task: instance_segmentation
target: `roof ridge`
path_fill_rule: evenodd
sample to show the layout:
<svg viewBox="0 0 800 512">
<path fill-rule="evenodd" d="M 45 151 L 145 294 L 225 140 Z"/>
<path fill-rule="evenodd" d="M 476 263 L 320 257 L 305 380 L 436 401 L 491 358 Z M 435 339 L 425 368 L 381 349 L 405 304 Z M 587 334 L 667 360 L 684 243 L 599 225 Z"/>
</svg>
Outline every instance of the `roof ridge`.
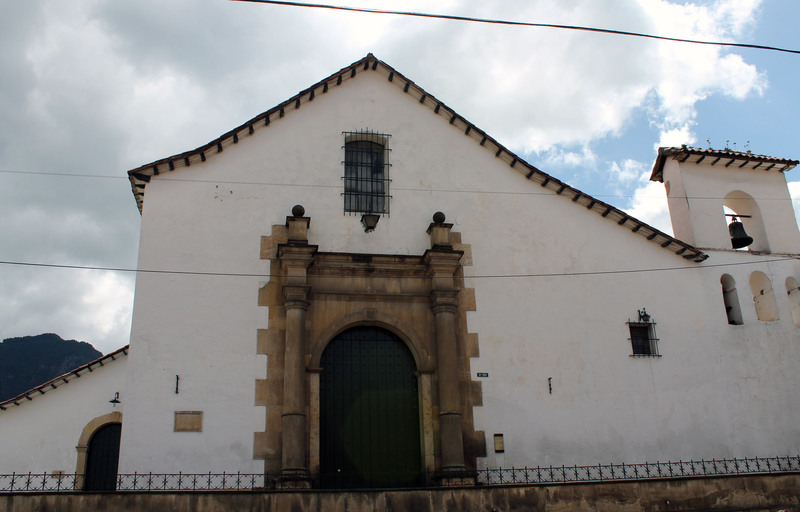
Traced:
<svg viewBox="0 0 800 512">
<path fill-rule="evenodd" d="M 45 388 L 50 387 L 54 389 L 59 388 L 54 384 L 60 380 L 67 384 L 72 377 L 80 378 L 81 373 L 89 372 L 93 372 L 92 366 L 104 366 L 106 360 L 111 359 L 112 361 L 117 359 L 117 356 L 121 354 L 127 356 L 129 349 L 129 344 L 112 352 L 78 367 L 20 394 L 13 398 L 0 402 L 0 410 L 6 410 L 9 405 L 19 406 L 23 399 L 32 400 L 35 392 L 37 392 L 41 395 L 46 394 Z"/>
<path fill-rule="evenodd" d="M 296 110 L 304 102 L 300 100 L 308 95 L 307 102 L 313 101 L 315 95 L 314 91 L 322 85 L 323 89 L 322 93 L 326 93 L 328 89 L 328 82 L 335 79 L 337 87 L 347 79 L 356 76 L 356 69 L 363 63 L 369 64 L 369 60 L 374 60 L 374 65 L 381 61 L 375 58 L 371 52 L 364 57 L 356 61 L 310 86 L 284 101 L 203 145 L 188 151 L 154 161 L 128 171 L 133 193 L 137 201 L 138 208 L 141 214 L 143 203 L 143 190 L 151 175 L 158 175 L 161 171 L 159 167 L 166 165 L 170 171 L 175 169 L 176 164 L 180 165 L 181 161 L 188 168 L 191 164 L 191 158 L 199 156 L 200 162 L 205 162 L 206 158 L 205 151 L 216 149 L 216 153 L 223 152 L 223 142 L 237 144 L 239 132 L 246 130 L 251 136 L 255 130 L 256 123 L 264 123 L 263 126 L 269 126 L 271 115 L 276 114 L 282 119 L 285 115 L 285 109 L 293 103 Z M 349 70 L 350 77 L 346 76 Z"/>
<path fill-rule="evenodd" d="M 431 108 L 435 114 L 445 117 L 451 125 L 458 127 L 484 147 L 493 150 L 496 157 L 504 161 L 531 180 L 559 195 L 568 190 L 572 201 L 613 220 L 665 248 L 676 246 L 675 253 L 698 263 L 709 257 L 696 247 L 675 238 L 609 204 L 579 190 L 544 172 L 517 155 L 462 116 L 389 65 L 369 53 L 365 57 L 345 67 L 301 91 L 297 94 L 204 145 L 193 150 L 159 160 L 128 171 L 134 195 L 141 213 L 145 187 L 151 176 L 159 174 L 165 164 L 170 172 L 177 165 L 191 166 L 192 160 L 206 162 L 206 151 L 222 152 L 225 146 L 238 143 L 239 133 L 246 131 L 248 135 L 253 135 L 256 124 L 261 123 L 260 127 L 269 126 L 272 115 L 279 119 L 285 117 L 287 107 L 297 109 L 302 105 L 313 101 L 316 93 L 326 94 L 328 89 L 339 85 L 363 71 L 385 69 L 387 80 L 401 88 L 404 93 L 413 93 L 418 102 Z"/>
<path fill-rule="evenodd" d="M 767 171 L 774 170 L 778 172 L 784 172 L 792 169 L 800 163 L 796 160 L 774 157 L 766 155 L 755 154 L 749 151 L 745 152 L 735 151 L 729 149 L 717 150 L 710 148 L 704 149 L 683 145 L 679 147 L 659 147 L 658 154 L 649 180 L 663 182 L 663 168 L 668 157 L 678 159 L 680 163 L 685 163 L 691 156 L 701 156 L 694 163 L 699 164 L 707 157 L 717 157 L 710 165 L 714 165 L 723 159 L 729 160 L 724 164 L 726 168 L 738 161 L 744 160 L 738 167 L 743 168 L 749 165 L 752 170 L 760 168 L 764 163 L 769 165 L 760 170 Z"/>
</svg>

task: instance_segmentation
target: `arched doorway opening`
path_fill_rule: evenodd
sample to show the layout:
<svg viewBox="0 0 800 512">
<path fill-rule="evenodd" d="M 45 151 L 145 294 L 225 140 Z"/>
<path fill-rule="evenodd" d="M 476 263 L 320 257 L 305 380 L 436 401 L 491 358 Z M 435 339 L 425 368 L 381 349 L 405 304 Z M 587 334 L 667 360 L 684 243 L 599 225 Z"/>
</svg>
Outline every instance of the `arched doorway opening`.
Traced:
<svg viewBox="0 0 800 512">
<path fill-rule="evenodd" d="M 421 483 L 422 471 L 418 387 L 414 357 L 404 342 L 388 330 L 373 326 L 359 326 L 340 333 L 327 345 L 321 357 L 320 394 L 320 484 L 326 488 L 370 488 L 414 486 Z"/>
<path fill-rule="evenodd" d="M 101 427 L 94 432 L 89 440 L 86 457 L 86 470 L 84 476 L 84 491 L 112 491 L 116 489 L 116 485 L 119 455 L 121 428 L 121 423 L 110 423 Z"/>
</svg>

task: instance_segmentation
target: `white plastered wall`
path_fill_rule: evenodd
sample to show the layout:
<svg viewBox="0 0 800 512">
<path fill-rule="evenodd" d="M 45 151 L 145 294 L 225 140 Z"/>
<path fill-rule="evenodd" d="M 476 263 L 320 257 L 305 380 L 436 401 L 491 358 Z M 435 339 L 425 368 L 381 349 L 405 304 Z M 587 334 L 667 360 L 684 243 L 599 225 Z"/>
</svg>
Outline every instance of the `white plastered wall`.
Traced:
<svg viewBox="0 0 800 512">
<path fill-rule="evenodd" d="M 491 453 L 484 463 L 489 467 L 558 464 L 581 464 L 776 455 L 798 451 L 797 414 L 793 389 L 798 383 L 795 368 L 800 352 L 797 328 L 793 326 L 785 293 L 778 297 L 781 320 L 763 323 L 756 319 L 748 281 L 750 268 L 765 268 L 774 281 L 800 270 L 796 262 L 724 267 L 735 278 L 743 311 L 745 325 L 733 326 L 727 324 L 719 280 L 721 268 L 622 275 L 612 280 L 597 276 L 538 279 L 544 295 L 567 306 L 555 307 L 528 299 L 529 309 L 517 328 L 529 329 L 529 337 L 497 338 L 495 346 L 487 347 L 485 337 L 481 336 L 481 358 L 475 362 L 472 370 L 489 372 L 490 378 L 483 384 L 485 407 L 476 409 L 476 423 L 486 429 L 488 440 L 494 432 L 505 434 L 505 454 Z M 660 358 L 632 358 L 625 319 L 635 319 L 636 310 L 644 305 L 653 317 L 659 339 Z M 713 264 L 741 262 L 750 255 L 712 254 Z M 652 261 L 654 268 L 668 268 L 663 262 Z M 524 292 L 510 300 L 526 300 Z M 485 304 L 479 289 L 478 305 Z M 547 379 L 553 379 L 550 393 Z M 624 269 L 630 263 L 619 261 Z"/>
<path fill-rule="evenodd" d="M 0 474 L 23 473 L 37 473 L 61 471 L 67 474 L 75 473 L 78 454 L 76 448 L 84 429 L 93 419 L 114 412 L 123 413 L 127 395 L 124 390 L 127 357 L 121 354 L 116 360 L 104 362 L 104 366 L 94 366 L 92 372 L 82 372 L 80 377 L 72 376 L 67 384 L 62 381 L 55 382 L 57 389 L 48 388 L 45 394 L 35 393 L 31 400 L 22 399 L 19 406 L 10 406 L 4 411 L 0 409 L 0 439 L 2 443 L 2 455 L 0 459 Z M 109 403 L 119 391 L 120 404 Z"/>
<path fill-rule="evenodd" d="M 473 379 L 482 381 L 484 406 L 474 408 L 476 430 L 485 430 L 489 455 L 479 466 L 591 463 L 796 453 L 800 412 L 791 406 L 800 343 L 783 295 L 781 320 L 765 324 L 754 319 L 744 267 L 710 267 L 756 255 L 720 252 L 703 264 L 691 263 L 624 227 L 531 182 L 378 73 L 366 72 L 286 115 L 200 164 L 155 176 L 147 186 L 143 213 L 139 268 L 262 275 L 258 277 L 138 274 L 131 342 L 128 403 L 122 441 L 121 472 L 262 472 L 264 463 L 252 459 L 253 433 L 264 430 L 265 408 L 254 406 L 255 379 L 265 377 L 266 357 L 256 355 L 256 332 L 267 327 L 267 309 L 257 306 L 257 291 L 267 281 L 268 263 L 259 258 L 260 237 L 285 220 L 294 204 L 302 204 L 311 220 L 308 240 L 324 252 L 422 254 L 430 242 L 425 232 L 434 211 L 442 210 L 472 250 L 473 265 L 465 268 L 466 286 L 476 288 L 477 310 L 468 314 L 468 330 L 479 335 L 480 357 L 472 360 Z M 366 129 L 391 134 L 391 214 L 381 218 L 375 233 L 364 234 L 359 217 L 342 213 L 343 132 Z M 654 317 L 660 342 L 661 358 L 632 358 L 626 322 L 643 306 Z M 727 325 L 719 280 L 724 271 L 735 276 L 745 319 L 744 326 Z M 203 410 L 203 432 L 173 433 L 173 414 L 179 410 Z M 757 265 L 777 283 L 800 273 L 795 261 Z M 506 453 L 495 455 L 490 444 L 493 433 L 505 434 Z M 620 270 L 671 269 L 657 272 L 615 273 Z M 175 376 L 180 375 L 180 394 L 175 394 Z"/>
</svg>

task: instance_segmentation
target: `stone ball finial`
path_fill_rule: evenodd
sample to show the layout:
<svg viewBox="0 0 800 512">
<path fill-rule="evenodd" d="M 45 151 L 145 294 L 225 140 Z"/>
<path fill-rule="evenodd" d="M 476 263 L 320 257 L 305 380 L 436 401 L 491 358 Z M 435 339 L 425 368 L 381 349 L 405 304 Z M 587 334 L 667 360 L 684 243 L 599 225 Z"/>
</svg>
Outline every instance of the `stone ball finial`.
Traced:
<svg viewBox="0 0 800 512">
<path fill-rule="evenodd" d="M 298 217 L 303 217 L 305 213 L 305 210 L 303 206 L 298 204 L 299 205 L 295 205 L 292 209 L 292 215 L 295 217 L 300 218 Z"/>
<path fill-rule="evenodd" d="M 438 211 L 434 213 L 433 218 L 434 223 L 438 224 L 442 224 L 444 223 L 446 218 L 444 213 L 440 211 Z"/>
</svg>

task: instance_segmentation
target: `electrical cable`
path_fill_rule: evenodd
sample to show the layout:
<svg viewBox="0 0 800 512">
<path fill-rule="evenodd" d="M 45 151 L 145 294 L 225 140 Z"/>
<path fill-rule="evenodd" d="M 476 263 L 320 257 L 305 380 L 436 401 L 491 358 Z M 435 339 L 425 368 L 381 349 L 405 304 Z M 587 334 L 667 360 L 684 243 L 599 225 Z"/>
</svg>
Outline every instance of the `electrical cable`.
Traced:
<svg viewBox="0 0 800 512">
<path fill-rule="evenodd" d="M 503 274 L 469 275 L 459 276 L 465 279 L 490 279 L 566 277 L 657 272 L 701 269 L 759 264 L 796 260 L 800 260 L 800 258 L 786 257 L 755 261 L 698 265 L 698 266 L 651 268 L 641 269 L 625 269 L 601 271 L 541 273 L 529 274 Z M 165 274 L 222 277 L 238 277 L 279 278 L 285 276 L 256 273 L 242 273 L 210 272 L 129 268 L 55 264 L 0 260 L 0 264 L 7 265 L 47 268 L 108 271 L 143 274 Z M 432 278 L 432 276 L 393 275 L 392 278 Z M 340 276 L 314 275 L 313 278 L 340 278 Z"/>
<path fill-rule="evenodd" d="M 276 0 L 231 0 L 235 1 L 297 7 L 301 7 L 367 13 L 405 16 L 491 24 L 561 29 L 645 38 L 675 42 L 726 47 L 732 47 L 774 51 L 796 54 L 800 54 L 800 50 L 796 50 L 766 45 L 715 41 L 708 41 L 662 36 L 644 33 L 583 26 L 513 21 L 453 15 L 437 14 L 368 8 L 362 8 Z"/>
<path fill-rule="evenodd" d="M 335 185 L 254 181 L 210 180 L 206 179 L 176 178 L 167 177 L 162 174 L 158 179 L 162 181 L 215 184 L 264 186 L 269 187 L 315 188 L 341 189 L 341 185 Z M 406 192 L 484 194 L 557 197 L 549 191 L 502 191 L 462 189 L 428 188 L 400 187 L 393 186 L 390 190 Z M 128 176 L 119 176 L 55 172 L 14 170 L 0 169 L 0 173 L 27 175 L 37 175 L 63 177 L 85 178 L 116 179 L 128 181 Z M 629 198 L 662 199 L 667 196 L 645 196 L 633 194 L 600 194 L 581 192 L 586 195 L 595 198 L 614 198 L 625 199 Z M 717 200 L 724 199 L 723 197 L 705 196 L 671 196 L 680 199 Z M 766 201 L 783 201 L 787 198 L 763 197 L 754 197 L 753 200 Z"/>
</svg>

